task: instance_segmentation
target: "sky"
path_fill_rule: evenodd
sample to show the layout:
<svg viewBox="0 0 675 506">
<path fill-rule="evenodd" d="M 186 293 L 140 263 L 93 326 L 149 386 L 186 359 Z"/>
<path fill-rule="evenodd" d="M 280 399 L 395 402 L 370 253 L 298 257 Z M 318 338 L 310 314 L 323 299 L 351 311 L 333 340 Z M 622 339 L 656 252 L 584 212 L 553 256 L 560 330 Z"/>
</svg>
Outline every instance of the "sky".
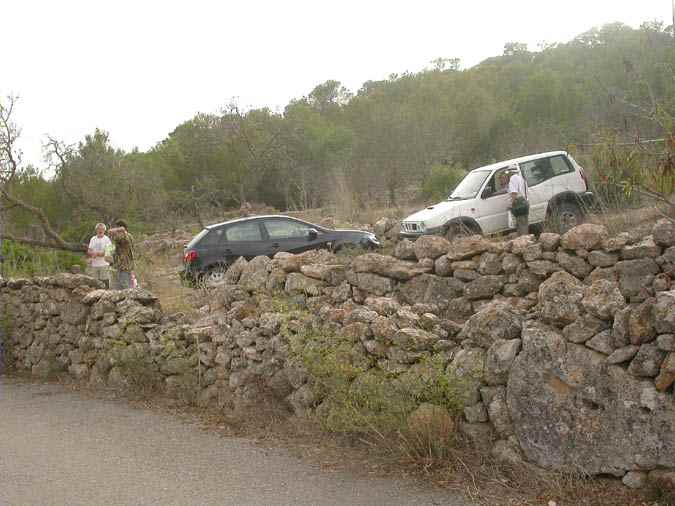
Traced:
<svg viewBox="0 0 675 506">
<path fill-rule="evenodd" d="M 670 26 L 672 17 L 670 0 L 406 0 L 332 0 L 219 0 L 164 1 L 144 0 L 3 0 L 0 10 L 3 19 L 0 30 L 3 58 L 0 67 L 0 95 L 14 94 L 20 97 L 15 119 L 22 129 L 21 146 L 24 162 L 42 165 L 41 147 L 47 134 L 73 144 L 98 127 L 108 131 L 116 148 L 147 150 L 167 136 L 174 128 L 199 112 L 215 113 L 234 100 L 243 108 L 267 106 L 280 112 L 291 99 L 305 96 L 318 84 L 334 78 L 355 92 L 365 81 L 383 79 L 394 73 L 422 70 L 438 57 L 461 59 L 463 69 L 502 52 L 505 41 L 526 42 L 533 51 L 543 42 L 566 42 L 593 27 L 617 21 L 637 28 L 643 21 L 660 20 Z"/>
</svg>

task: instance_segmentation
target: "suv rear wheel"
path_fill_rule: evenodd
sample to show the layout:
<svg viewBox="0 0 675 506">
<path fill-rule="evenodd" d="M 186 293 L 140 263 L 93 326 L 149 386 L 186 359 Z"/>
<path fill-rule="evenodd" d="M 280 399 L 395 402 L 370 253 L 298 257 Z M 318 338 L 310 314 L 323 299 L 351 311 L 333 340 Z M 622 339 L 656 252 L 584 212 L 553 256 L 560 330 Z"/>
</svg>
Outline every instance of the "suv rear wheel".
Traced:
<svg viewBox="0 0 675 506">
<path fill-rule="evenodd" d="M 552 222 L 553 227 L 558 233 L 562 234 L 583 222 L 583 215 L 580 208 L 576 203 L 566 201 L 558 204 L 553 208 L 549 218 Z"/>
</svg>

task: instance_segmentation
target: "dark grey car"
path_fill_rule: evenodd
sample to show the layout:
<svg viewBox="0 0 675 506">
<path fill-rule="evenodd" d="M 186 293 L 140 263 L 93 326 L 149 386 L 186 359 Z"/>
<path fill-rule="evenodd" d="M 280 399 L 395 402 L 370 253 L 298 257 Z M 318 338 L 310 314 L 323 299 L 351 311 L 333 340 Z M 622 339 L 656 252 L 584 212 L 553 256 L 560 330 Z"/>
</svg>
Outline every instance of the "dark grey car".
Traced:
<svg viewBox="0 0 675 506">
<path fill-rule="evenodd" d="M 367 231 L 349 230 L 333 230 L 290 217 L 274 215 L 244 218 L 208 226 L 192 239 L 184 250 L 184 276 L 193 279 L 206 276 L 210 281 L 216 281 L 222 278 L 224 270 L 239 257 L 249 259 L 262 255 L 272 257 L 279 252 L 301 253 L 308 250 L 323 249 L 337 251 L 345 247 L 360 247 L 366 249 L 380 248 L 380 243 L 375 235 Z"/>
</svg>

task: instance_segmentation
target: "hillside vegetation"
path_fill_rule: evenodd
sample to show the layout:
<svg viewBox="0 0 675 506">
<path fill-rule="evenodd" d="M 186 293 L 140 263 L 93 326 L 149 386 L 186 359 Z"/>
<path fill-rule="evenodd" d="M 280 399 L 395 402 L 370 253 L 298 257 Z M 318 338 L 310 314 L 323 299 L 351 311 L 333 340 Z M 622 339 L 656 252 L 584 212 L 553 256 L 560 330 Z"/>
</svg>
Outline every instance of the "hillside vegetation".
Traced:
<svg viewBox="0 0 675 506">
<path fill-rule="evenodd" d="M 243 110 L 231 103 L 218 113 L 202 113 L 176 127 L 165 139 L 148 151 L 125 152 L 112 146 L 106 131 L 97 130 L 72 147 L 51 138 L 45 150 L 53 170 L 43 172 L 29 166 L 11 182 L 11 192 L 43 210 L 54 228 L 70 241 L 80 241 L 90 235 L 93 224 L 123 216 L 139 231 L 157 230 L 181 218 L 220 214 L 246 201 L 263 203 L 281 210 L 332 207 L 339 214 L 372 205 L 397 207 L 415 198 L 438 198 L 465 170 L 492 161 L 543 150 L 570 149 L 602 181 L 623 184 L 641 170 L 639 178 L 652 178 L 666 196 L 672 192 L 671 132 L 675 95 L 675 47 L 670 31 L 655 23 L 647 23 L 637 30 L 617 23 L 593 29 L 564 44 L 551 44 L 532 52 L 523 43 L 505 43 L 504 53 L 465 70 L 458 59 L 437 59 L 429 69 L 390 76 L 383 81 L 368 81 L 353 93 L 334 80 L 320 84 L 305 96 L 292 100 L 281 113 L 266 109 Z M 9 220 L 11 232 L 24 235 L 39 234 L 26 210 L 13 209 Z M 616 149 L 618 143 L 650 138 L 666 138 L 667 142 L 651 144 L 653 152 L 638 145 L 639 157 L 631 150 Z"/>
</svg>

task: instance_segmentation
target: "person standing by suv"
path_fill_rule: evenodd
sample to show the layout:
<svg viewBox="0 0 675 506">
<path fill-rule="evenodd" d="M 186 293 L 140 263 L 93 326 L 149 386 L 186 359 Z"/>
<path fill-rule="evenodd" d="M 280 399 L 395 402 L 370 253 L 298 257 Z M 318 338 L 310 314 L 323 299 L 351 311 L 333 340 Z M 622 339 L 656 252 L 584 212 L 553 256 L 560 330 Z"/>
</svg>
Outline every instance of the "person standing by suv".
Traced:
<svg viewBox="0 0 675 506">
<path fill-rule="evenodd" d="M 109 230 L 110 236 L 115 246 L 114 259 L 113 264 L 117 272 L 115 289 L 125 289 L 132 288 L 132 272 L 134 271 L 135 265 L 133 242 L 133 237 L 128 231 L 128 226 L 124 220 L 117 220 L 116 227 Z"/>
<path fill-rule="evenodd" d="M 527 183 L 521 175 L 517 165 L 511 165 L 508 172 L 510 175 L 508 186 L 508 191 L 511 197 L 511 206 L 510 211 L 516 221 L 516 230 L 518 236 L 527 235 L 529 230 L 529 224 L 528 220 L 529 214 L 529 204 Z"/>
<path fill-rule="evenodd" d="M 110 238 L 105 235 L 106 227 L 104 223 L 98 223 L 95 228 L 96 235 L 91 238 L 88 247 L 87 254 L 90 259 L 90 263 L 88 273 L 91 277 L 103 282 L 106 288 L 109 288 L 110 276 L 109 263 L 105 260 L 108 253 L 112 248 L 112 244 Z"/>
</svg>

